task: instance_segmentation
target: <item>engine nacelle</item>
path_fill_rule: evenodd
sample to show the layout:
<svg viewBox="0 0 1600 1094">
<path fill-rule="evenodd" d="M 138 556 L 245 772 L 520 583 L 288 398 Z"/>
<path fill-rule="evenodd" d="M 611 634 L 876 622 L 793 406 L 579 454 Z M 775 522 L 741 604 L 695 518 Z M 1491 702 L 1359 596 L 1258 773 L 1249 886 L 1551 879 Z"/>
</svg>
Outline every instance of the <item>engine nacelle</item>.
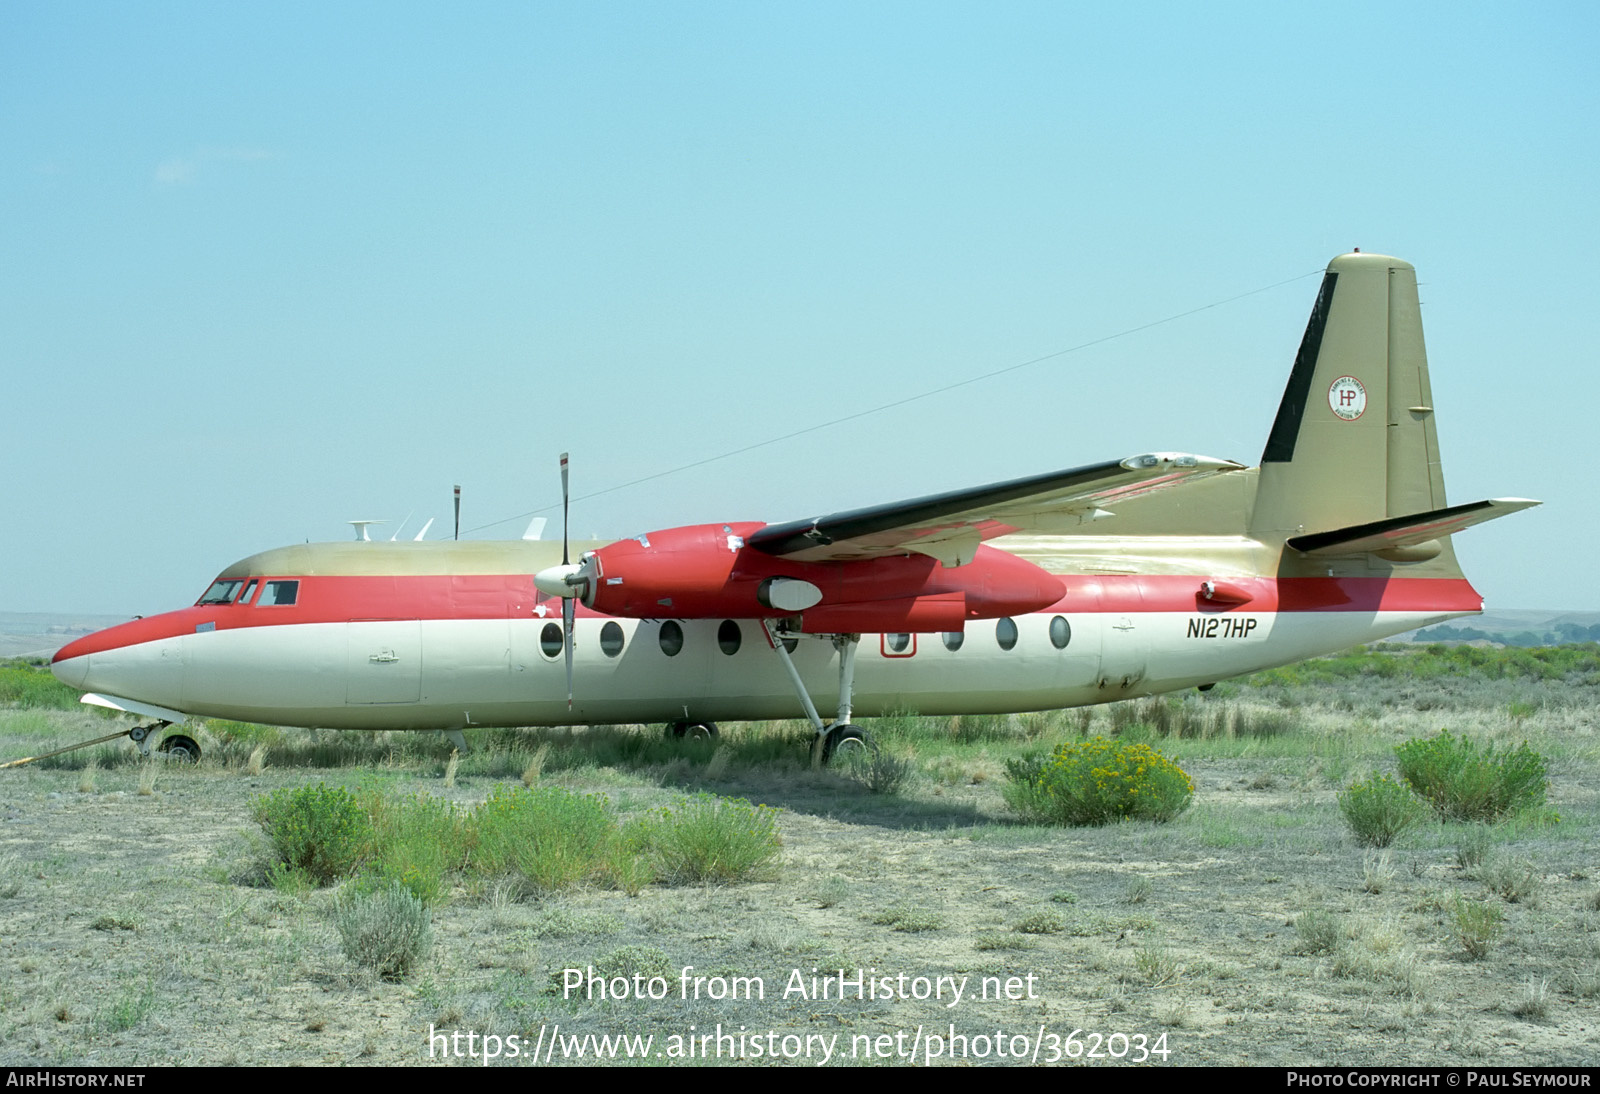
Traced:
<svg viewBox="0 0 1600 1094">
<path fill-rule="evenodd" d="M 930 556 L 913 553 L 847 561 L 797 562 L 745 546 L 746 539 L 763 524 L 745 522 L 680 527 L 653 532 L 607 545 L 585 558 L 583 602 L 597 612 L 633 618 L 801 618 L 803 629 L 815 633 L 958 630 L 966 619 L 991 618 L 1040 610 L 1060 600 L 1065 590 L 1061 580 L 1023 559 L 989 547 L 980 547 L 971 563 L 949 569 Z"/>
</svg>

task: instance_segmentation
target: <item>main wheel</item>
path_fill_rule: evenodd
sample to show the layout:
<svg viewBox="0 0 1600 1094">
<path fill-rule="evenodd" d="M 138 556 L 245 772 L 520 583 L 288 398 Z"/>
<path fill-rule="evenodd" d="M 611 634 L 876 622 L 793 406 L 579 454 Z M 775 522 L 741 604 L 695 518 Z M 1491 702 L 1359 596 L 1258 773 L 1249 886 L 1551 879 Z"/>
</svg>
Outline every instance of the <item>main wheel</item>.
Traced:
<svg viewBox="0 0 1600 1094">
<path fill-rule="evenodd" d="M 847 724 L 830 726 L 822 740 L 822 762 L 825 766 L 853 755 L 863 755 L 876 750 L 868 736 L 858 726 Z"/>
<path fill-rule="evenodd" d="M 169 759 L 190 763 L 197 763 L 201 756 L 201 751 L 196 741 L 191 737 L 179 734 L 166 737 L 158 746 L 157 751 L 166 754 Z"/>
<path fill-rule="evenodd" d="M 678 721 L 670 724 L 666 727 L 666 736 L 674 738 L 703 741 L 712 740 L 718 737 L 719 733 L 717 725 L 713 722 L 705 721 Z"/>
</svg>

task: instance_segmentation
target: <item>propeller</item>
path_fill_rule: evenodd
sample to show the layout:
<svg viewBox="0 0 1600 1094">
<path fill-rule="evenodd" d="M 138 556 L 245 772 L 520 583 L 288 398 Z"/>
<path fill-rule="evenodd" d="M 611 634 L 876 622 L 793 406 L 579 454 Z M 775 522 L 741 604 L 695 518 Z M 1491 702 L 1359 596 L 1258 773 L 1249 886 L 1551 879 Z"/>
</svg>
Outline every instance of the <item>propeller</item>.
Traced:
<svg viewBox="0 0 1600 1094">
<path fill-rule="evenodd" d="M 568 711 L 571 712 L 573 704 L 573 674 L 576 589 L 571 580 L 576 574 L 565 573 L 562 580 L 569 590 L 562 600 L 564 660 Z M 569 453 L 562 453 L 560 459 L 560 472 L 563 497 L 563 551 L 562 566 L 565 571 L 570 566 L 569 543 L 569 509 L 570 501 L 569 478 Z"/>
<path fill-rule="evenodd" d="M 591 555 L 575 565 L 570 559 L 569 536 L 569 455 L 563 452 L 560 459 L 560 467 L 563 497 L 562 564 L 547 568 L 534 575 L 535 586 L 542 592 L 562 599 L 563 637 L 568 707 L 570 712 L 573 701 L 573 662 L 575 609 L 577 600 L 589 594 L 594 573 L 594 566 Z"/>
</svg>

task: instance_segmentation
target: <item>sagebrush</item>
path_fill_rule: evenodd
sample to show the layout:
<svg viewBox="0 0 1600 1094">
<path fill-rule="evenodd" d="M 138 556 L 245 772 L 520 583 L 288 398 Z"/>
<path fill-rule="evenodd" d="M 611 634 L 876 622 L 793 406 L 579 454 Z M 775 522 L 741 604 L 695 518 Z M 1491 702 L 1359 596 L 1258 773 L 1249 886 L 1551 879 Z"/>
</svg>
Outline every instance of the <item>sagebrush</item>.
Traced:
<svg viewBox="0 0 1600 1094">
<path fill-rule="evenodd" d="M 372 889 L 355 883 L 348 892 L 341 893 L 335 907 L 335 918 L 345 955 L 353 962 L 388 980 L 402 980 L 431 949 L 431 922 L 426 906 L 398 880 L 392 880 Z"/>
</svg>

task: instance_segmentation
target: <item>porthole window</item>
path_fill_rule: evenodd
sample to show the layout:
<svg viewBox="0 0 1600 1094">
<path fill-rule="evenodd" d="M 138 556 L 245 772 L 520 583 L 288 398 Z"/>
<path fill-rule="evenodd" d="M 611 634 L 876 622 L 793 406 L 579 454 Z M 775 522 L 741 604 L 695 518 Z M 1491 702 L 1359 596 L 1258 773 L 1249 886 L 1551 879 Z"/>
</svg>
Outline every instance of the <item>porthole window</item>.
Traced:
<svg viewBox="0 0 1600 1094">
<path fill-rule="evenodd" d="M 952 652 L 959 650 L 962 646 L 964 639 L 964 633 L 959 630 L 954 632 L 942 632 L 941 639 L 945 647 Z"/>
<path fill-rule="evenodd" d="M 719 647 L 723 653 L 730 656 L 736 654 L 740 648 L 742 639 L 741 631 L 737 623 L 732 620 L 724 620 L 719 627 L 717 639 Z"/>
<path fill-rule="evenodd" d="M 666 656 L 672 657 L 681 652 L 684 642 L 684 635 L 681 627 L 677 622 L 669 620 L 662 624 L 659 635 L 660 648 Z"/>
<path fill-rule="evenodd" d="M 910 645 L 911 638 L 909 633 L 893 633 L 884 635 L 885 647 L 890 653 L 901 654 L 906 652 Z"/>
<path fill-rule="evenodd" d="M 540 640 L 541 651 L 547 658 L 555 658 L 561 655 L 563 650 L 563 638 L 561 629 L 556 623 L 548 623 L 542 628 Z"/>
<path fill-rule="evenodd" d="M 1000 619 L 996 626 L 996 639 L 1001 648 L 1008 651 L 1014 648 L 1018 639 L 1018 627 L 1010 617 Z"/>
<path fill-rule="evenodd" d="M 624 643 L 624 635 L 622 629 L 616 621 L 608 621 L 602 628 L 600 636 L 600 645 L 603 653 L 608 657 L 616 657 L 621 653 Z"/>
<path fill-rule="evenodd" d="M 1071 641 L 1071 630 L 1069 622 L 1063 617 L 1059 615 L 1052 618 L 1049 627 L 1049 634 L 1053 646 L 1058 649 L 1065 649 Z"/>
</svg>

